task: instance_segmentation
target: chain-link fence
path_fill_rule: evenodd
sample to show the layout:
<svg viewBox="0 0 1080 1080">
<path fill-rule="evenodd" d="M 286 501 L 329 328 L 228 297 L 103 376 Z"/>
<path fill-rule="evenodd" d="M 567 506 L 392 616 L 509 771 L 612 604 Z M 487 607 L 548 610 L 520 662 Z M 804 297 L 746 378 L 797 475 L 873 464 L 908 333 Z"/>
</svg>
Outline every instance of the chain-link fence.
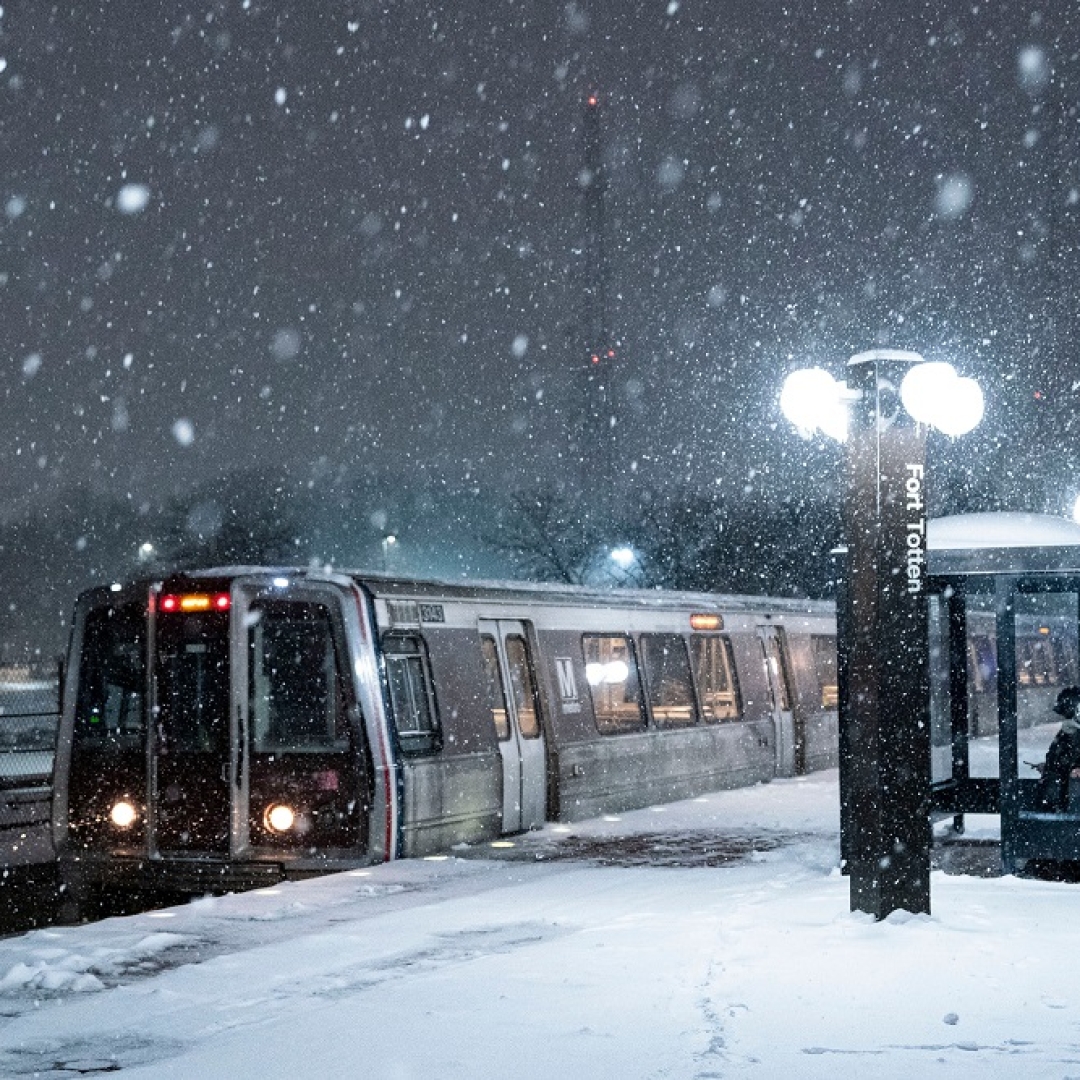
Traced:
<svg viewBox="0 0 1080 1080">
<path fill-rule="evenodd" d="M 0 664 L 0 788 L 41 786 L 51 781 L 59 711 L 59 671 L 56 663 Z"/>
</svg>

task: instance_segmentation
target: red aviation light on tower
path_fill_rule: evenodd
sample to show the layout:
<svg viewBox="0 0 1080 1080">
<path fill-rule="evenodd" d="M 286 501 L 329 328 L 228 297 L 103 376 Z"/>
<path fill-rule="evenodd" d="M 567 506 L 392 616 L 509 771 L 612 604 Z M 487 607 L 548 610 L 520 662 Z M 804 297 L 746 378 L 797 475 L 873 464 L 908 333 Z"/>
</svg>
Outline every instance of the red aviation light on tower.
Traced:
<svg viewBox="0 0 1080 1080">
<path fill-rule="evenodd" d="M 615 348 L 607 348 L 609 349 L 595 351 L 590 354 L 590 360 L 591 364 L 595 365 L 615 359 L 617 354 Z"/>
<path fill-rule="evenodd" d="M 598 92 L 593 91 L 587 95 L 586 102 L 587 107 L 591 109 L 599 107 L 600 99 Z"/>
</svg>

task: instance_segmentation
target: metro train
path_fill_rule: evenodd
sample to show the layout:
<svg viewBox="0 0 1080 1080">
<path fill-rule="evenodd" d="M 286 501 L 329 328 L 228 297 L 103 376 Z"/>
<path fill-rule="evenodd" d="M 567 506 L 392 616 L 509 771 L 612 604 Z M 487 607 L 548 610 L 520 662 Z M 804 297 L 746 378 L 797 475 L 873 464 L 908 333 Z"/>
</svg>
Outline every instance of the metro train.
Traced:
<svg viewBox="0 0 1080 1080">
<path fill-rule="evenodd" d="M 438 583 L 350 573 L 233 568 L 97 588 L 76 602 L 57 745 L 52 824 L 61 881 L 75 910 L 85 910 L 106 893 L 227 891 L 496 840 L 555 821 L 570 821 L 825 768 L 837 763 L 838 699 L 834 605 L 827 602 L 543 585 Z"/>
</svg>

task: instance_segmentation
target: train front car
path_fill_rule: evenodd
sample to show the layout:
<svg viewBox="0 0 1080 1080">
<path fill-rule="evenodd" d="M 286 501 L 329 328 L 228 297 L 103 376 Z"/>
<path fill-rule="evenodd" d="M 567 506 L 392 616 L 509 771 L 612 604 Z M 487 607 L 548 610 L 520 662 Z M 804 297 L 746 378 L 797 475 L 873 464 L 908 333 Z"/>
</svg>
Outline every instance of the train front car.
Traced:
<svg viewBox="0 0 1080 1080">
<path fill-rule="evenodd" d="M 77 604 L 58 756 L 54 825 L 62 881 L 77 912 L 91 911 L 100 898 L 136 893 L 186 893 L 238 889 L 393 857 L 396 841 L 394 770 L 384 751 L 389 746 L 365 604 L 351 581 L 263 574 L 195 576 L 89 592 Z"/>
</svg>

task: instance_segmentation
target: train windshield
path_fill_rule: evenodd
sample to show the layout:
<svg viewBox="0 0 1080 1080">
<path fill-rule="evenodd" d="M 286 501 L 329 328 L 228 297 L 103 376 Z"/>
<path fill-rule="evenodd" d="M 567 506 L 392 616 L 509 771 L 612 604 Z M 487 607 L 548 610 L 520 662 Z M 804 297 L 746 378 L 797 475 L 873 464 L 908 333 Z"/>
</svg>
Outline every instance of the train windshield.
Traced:
<svg viewBox="0 0 1080 1080">
<path fill-rule="evenodd" d="M 227 755 L 229 744 L 229 617 L 226 611 L 193 614 L 162 614 L 158 621 L 157 638 L 159 729 L 159 753 L 211 752 Z"/>
<path fill-rule="evenodd" d="M 143 604 L 132 603 L 113 607 L 101 607 L 88 612 L 84 632 L 76 708 L 75 731 L 77 739 L 107 748 L 128 749 L 142 747 L 145 734 L 145 715 L 144 702 L 146 687 L 145 608 Z"/>
<path fill-rule="evenodd" d="M 253 603 L 249 617 L 249 713 L 252 719 L 254 752 L 339 751 L 348 749 L 348 732 L 329 610 L 323 604 L 264 601 Z"/>
</svg>

